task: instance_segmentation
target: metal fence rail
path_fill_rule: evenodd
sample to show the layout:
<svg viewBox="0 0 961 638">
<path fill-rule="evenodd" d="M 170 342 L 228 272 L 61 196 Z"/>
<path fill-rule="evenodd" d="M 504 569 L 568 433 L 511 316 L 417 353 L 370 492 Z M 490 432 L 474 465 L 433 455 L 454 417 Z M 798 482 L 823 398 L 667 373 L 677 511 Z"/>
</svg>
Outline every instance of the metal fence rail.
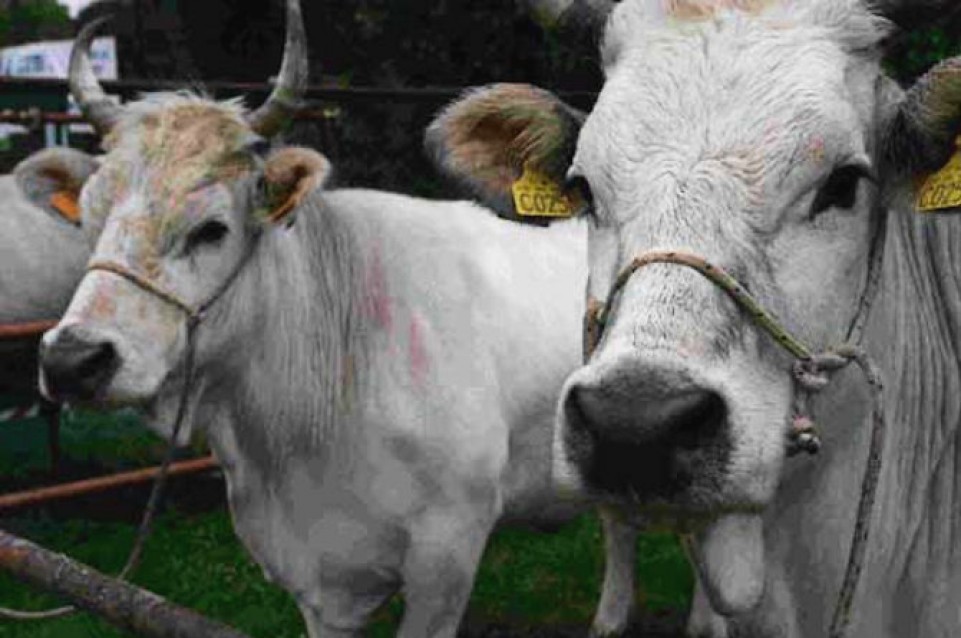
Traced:
<svg viewBox="0 0 961 638">
<path fill-rule="evenodd" d="M 313 101 L 324 101 L 342 104 L 363 104 L 393 102 L 432 104 L 442 104 L 458 97 L 468 87 L 431 87 L 419 88 L 397 87 L 338 87 L 313 85 L 306 89 L 306 99 Z M 214 95 L 238 95 L 265 96 L 273 89 L 273 84 L 214 81 L 193 84 L 189 82 L 179 81 L 131 79 L 100 82 L 106 92 L 120 95 L 127 100 L 142 93 L 179 90 L 193 87 Z M 0 94 L 55 94 L 66 95 L 68 88 L 66 80 L 58 79 L 23 78 L 0 77 Z M 596 98 L 596 93 L 589 91 L 557 91 L 558 96 L 576 106 L 589 107 Z"/>
</svg>

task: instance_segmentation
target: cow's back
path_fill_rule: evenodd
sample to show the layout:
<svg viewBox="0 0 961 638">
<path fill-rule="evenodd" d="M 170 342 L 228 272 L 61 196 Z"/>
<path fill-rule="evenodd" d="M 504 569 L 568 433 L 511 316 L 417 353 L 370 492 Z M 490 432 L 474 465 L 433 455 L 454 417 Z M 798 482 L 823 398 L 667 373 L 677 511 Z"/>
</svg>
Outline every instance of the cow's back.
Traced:
<svg viewBox="0 0 961 638">
<path fill-rule="evenodd" d="M 12 175 L 0 176 L 0 324 L 8 324 L 59 319 L 82 275 L 88 253 L 81 230 L 60 221 L 29 203 L 21 194 Z M 36 339 L 0 342 L 0 394 L 34 394 L 36 387 Z"/>
<path fill-rule="evenodd" d="M 382 265 L 400 352 L 413 349 L 411 338 L 418 337 L 437 346 L 423 367 L 440 366 L 434 386 L 427 382 L 421 391 L 439 404 L 454 403 L 459 411 L 466 402 L 477 402 L 476 419 L 454 424 L 440 413 L 430 426 L 438 429 L 431 437 L 452 435 L 447 444 L 459 447 L 452 454 L 505 441 L 507 460 L 501 476 L 506 519 L 549 521 L 568 516 L 570 504 L 559 504 L 550 482 L 550 462 L 556 401 L 564 380 L 580 362 L 583 298 L 586 276 L 586 241 L 583 222 L 562 222 L 546 228 L 521 226 L 499 219 L 487 210 L 469 202 L 431 201 L 376 191 L 346 189 L 324 193 L 325 205 L 352 212 L 366 261 Z M 417 370 L 409 371 L 414 380 L 403 387 L 418 400 Z M 492 430 L 498 421 L 507 425 L 507 434 Z"/>
<path fill-rule="evenodd" d="M 82 275 L 88 252 L 81 230 L 57 219 L 29 203 L 20 192 L 12 175 L 0 176 L 0 323 L 58 319 L 68 303 Z"/>
</svg>

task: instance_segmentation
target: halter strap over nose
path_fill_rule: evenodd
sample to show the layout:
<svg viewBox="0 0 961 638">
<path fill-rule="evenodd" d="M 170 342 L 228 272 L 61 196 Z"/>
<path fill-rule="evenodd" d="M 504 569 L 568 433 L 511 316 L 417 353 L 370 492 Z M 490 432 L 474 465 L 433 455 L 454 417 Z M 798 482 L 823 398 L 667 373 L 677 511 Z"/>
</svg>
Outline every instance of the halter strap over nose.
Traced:
<svg viewBox="0 0 961 638">
<path fill-rule="evenodd" d="M 765 310 L 737 280 L 723 269 L 694 254 L 676 251 L 667 252 L 651 252 L 634 259 L 620 274 L 615 281 L 605 303 L 590 298 L 585 322 L 585 361 L 590 358 L 599 343 L 618 295 L 634 274 L 645 266 L 656 263 L 669 263 L 688 267 L 697 271 L 723 290 L 741 307 L 749 313 L 757 324 L 771 335 L 782 347 L 799 360 L 811 360 L 813 352 L 799 340 L 791 335 L 772 314 Z"/>
<path fill-rule="evenodd" d="M 200 317 L 201 312 L 184 301 L 177 295 L 148 278 L 116 262 L 110 261 L 94 261 L 88 265 L 87 272 L 98 271 L 109 272 L 119 276 L 133 283 L 142 289 L 162 299 L 168 303 L 177 307 L 186 313 L 189 318 L 196 319 Z"/>
<path fill-rule="evenodd" d="M 110 272 L 129 281 L 148 293 L 152 294 L 183 311 L 187 315 L 189 327 L 198 325 L 203 318 L 205 313 L 232 285 L 254 254 L 259 243 L 260 234 L 258 231 L 253 237 L 250 245 L 229 275 L 206 301 L 195 306 L 183 300 L 180 296 L 145 276 L 117 262 L 109 260 L 94 260 L 87 267 L 87 272 L 98 271 Z"/>
<path fill-rule="evenodd" d="M 586 364 L 599 344 L 617 298 L 632 276 L 643 267 L 655 263 L 667 263 L 688 267 L 698 272 L 720 288 L 751 316 L 755 323 L 773 337 L 775 341 L 796 358 L 793 374 L 797 386 L 794 424 L 789 436 L 796 448 L 815 453 L 821 446 L 813 421 L 808 416 L 807 400 L 810 394 L 821 390 L 829 383 L 832 374 L 855 362 L 861 369 L 871 390 L 873 409 L 868 460 L 864 473 L 851 547 L 842 585 L 835 606 L 829 631 L 830 638 L 844 638 L 850 623 L 855 590 L 863 568 L 881 465 L 886 428 L 883 399 L 883 385 L 879 369 L 858 343 L 862 337 L 866 315 L 879 284 L 884 232 L 883 224 L 875 237 L 865 290 L 848 333 L 849 343 L 816 353 L 792 335 L 732 276 L 723 269 L 696 255 L 676 251 L 648 253 L 633 260 L 617 277 L 605 302 L 589 298 L 584 321 L 584 355 Z"/>
</svg>

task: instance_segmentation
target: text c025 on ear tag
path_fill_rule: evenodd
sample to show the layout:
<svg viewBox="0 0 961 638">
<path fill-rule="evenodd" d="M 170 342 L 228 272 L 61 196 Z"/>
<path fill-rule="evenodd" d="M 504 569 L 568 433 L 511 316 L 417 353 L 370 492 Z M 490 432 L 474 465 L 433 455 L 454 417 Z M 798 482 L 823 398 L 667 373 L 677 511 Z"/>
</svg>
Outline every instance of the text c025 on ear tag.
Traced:
<svg viewBox="0 0 961 638">
<path fill-rule="evenodd" d="M 512 192 L 514 205 L 518 215 L 526 217 L 540 217 L 567 218 L 572 216 L 576 211 L 575 203 L 569 195 L 564 193 L 553 180 L 544 173 L 528 166 L 524 170 L 523 174 L 512 186 Z"/>
<path fill-rule="evenodd" d="M 945 212 L 949 210 L 961 211 L 961 150 L 958 150 L 942 169 L 926 178 L 918 193 L 916 204 L 918 212 Z"/>
</svg>

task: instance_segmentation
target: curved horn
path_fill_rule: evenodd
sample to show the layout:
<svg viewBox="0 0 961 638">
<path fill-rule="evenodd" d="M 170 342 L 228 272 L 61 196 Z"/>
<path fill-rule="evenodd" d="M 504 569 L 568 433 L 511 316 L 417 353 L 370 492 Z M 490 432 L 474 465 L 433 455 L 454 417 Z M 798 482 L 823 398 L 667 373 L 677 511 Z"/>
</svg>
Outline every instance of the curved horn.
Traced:
<svg viewBox="0 0 961 638">
<path fill-rule="evenodd" d="M 299 0 L 287 0 L 286 33 L 286 40 L 283 60 L 276 86 L 265 103 L 255 111 L 248 115 L 248 123 L 254 131 L 265 138 L 270 138 L 286 126 L 300 107 L 302 98 L 308 82 L 308 55 L 306 37 Z"/>
<path fill-rule="evenodd" d="M 102 88 L 94 73 L 89 60 L 89 50 L 96 31 L 111 18 L 107 16 L 90 22 L 79 33 L 72 48 L 69 66 L 69 90 L 86 118 L 95 128 L 101 136 L 106 136 L 121 118 L 123 110 L 109 98 Z"/>
</svg>

